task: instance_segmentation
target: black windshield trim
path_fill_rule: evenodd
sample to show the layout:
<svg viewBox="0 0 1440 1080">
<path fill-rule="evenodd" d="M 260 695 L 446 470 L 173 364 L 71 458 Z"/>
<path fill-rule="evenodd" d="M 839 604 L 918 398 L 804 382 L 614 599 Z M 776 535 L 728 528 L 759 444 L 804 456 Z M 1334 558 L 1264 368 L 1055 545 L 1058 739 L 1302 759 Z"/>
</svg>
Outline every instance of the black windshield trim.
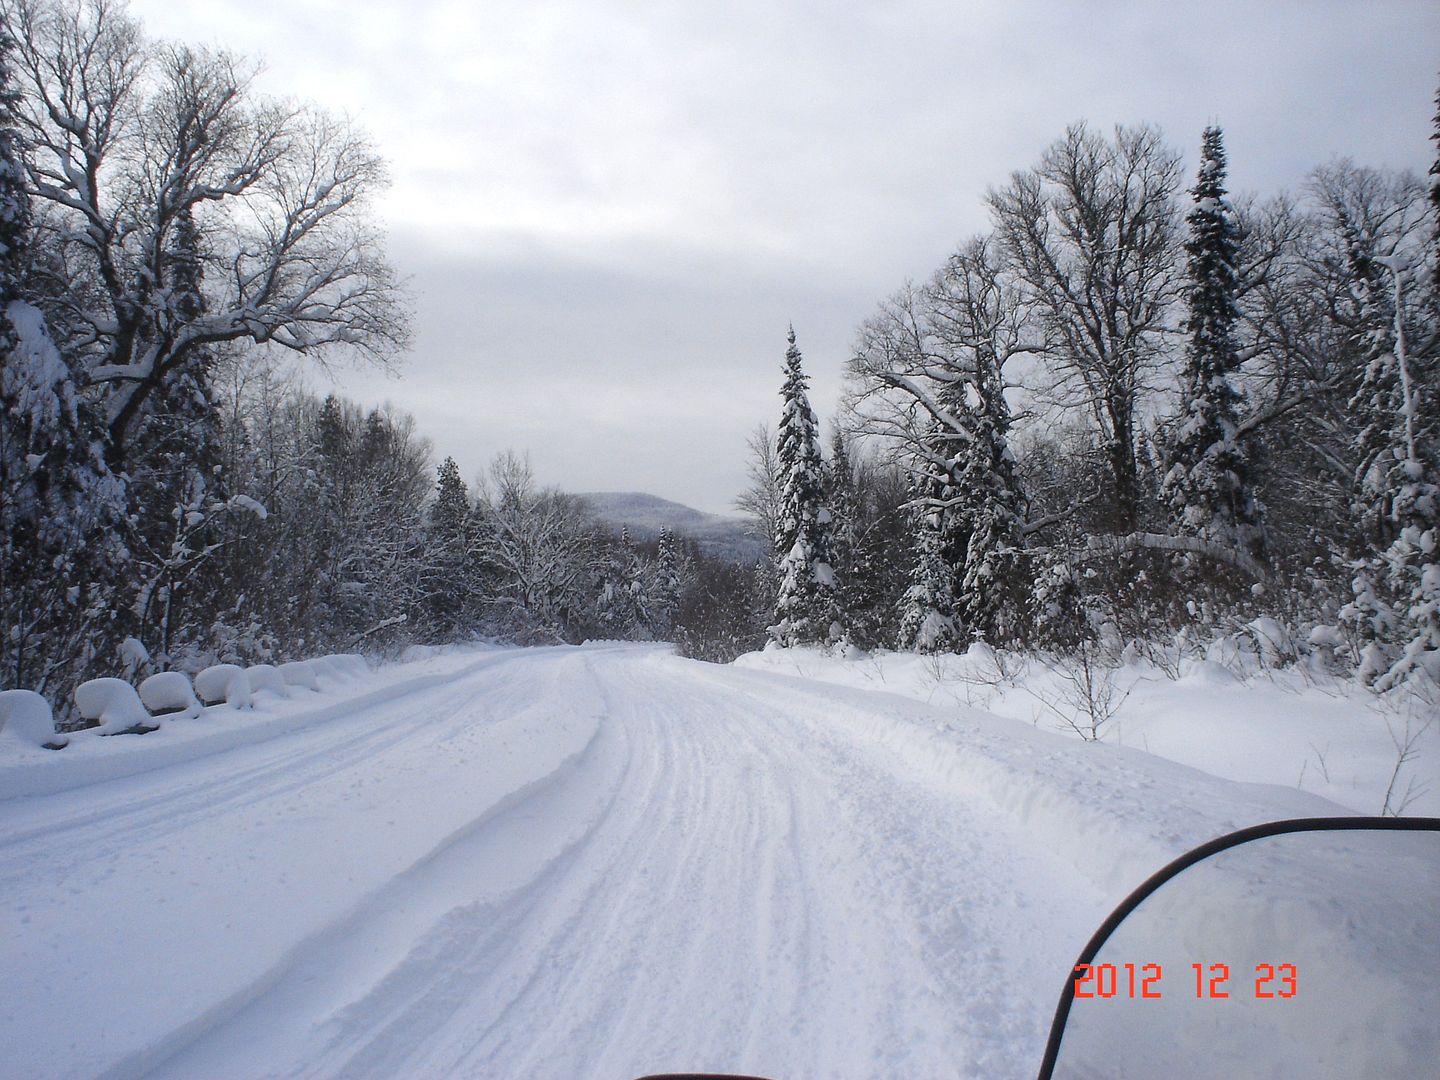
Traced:
<svg viewBox="0 0 1440 1080">
<path fill-rule="evenodd" d="M 1383 817 L 1347 816 L 1291 819 L 1249 827 L 1214 839 L 1182 855 L 1159 870 L 1129 894 L 1111 914 L 1090 939 L 1069 971 L 1052 1023 L 1043 1060 L 1036 1080 L 1050 1080 L 1057 1061 L 1064 1030 L 1074 998 L 1074 968 L 1091 963 L 1116 928 L 1141 903 L 1165 883 L 1193 865 L 1222 851 L 1256 840 L 1285 834 L 1327 831 L 1440 831 L 1440 818 L 1418 817 L 1401 818 Z"/>
</svg>

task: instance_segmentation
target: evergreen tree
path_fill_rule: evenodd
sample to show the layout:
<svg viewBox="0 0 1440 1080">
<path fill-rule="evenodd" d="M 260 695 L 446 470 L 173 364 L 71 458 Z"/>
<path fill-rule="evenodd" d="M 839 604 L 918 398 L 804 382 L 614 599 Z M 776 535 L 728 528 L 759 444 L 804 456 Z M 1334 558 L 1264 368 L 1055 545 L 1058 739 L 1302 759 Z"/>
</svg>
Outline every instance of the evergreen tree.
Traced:
<svg viewBox="0 0 1440 1080">
<path fill-rule="evenodd" d="M 1090 629 L 1086 618 L 1078 580 L 1071 565 L 1057 559 L 1046 559 L 1034 579 L 1031 603 L 1029 640 L 1038 647 L 1063 651 L 1074 649 L 1090 636 Z"/>
<path fill-rule="evenodd" d="M 911 480 L 911 583 L 901 600 L 900 647 L 929 652 L 951 647 L 965 636 L 956 619 L 956 601 L 971 535 L 971 516 L 963 510 L 964 497 L 958 483 L 968 451 L 958 412 L 963 415 L 963 388 L 957 393 L 948 385 L 939 397 L 947 419 L 930 418 L 918 447 L 919 454 Z M 924 641 L 916 636 L 925 626 Z"/>
<path fill-rule="evenodd" d="M 916 483 L 912 580 L 902 603 L 907 614 L 902 617 L 901 646 L 935 651 L 973 638 L 1000 645 L 1020 636 L 1031 597 L 1027 565 L 1021 558 L 1025 497 L 1008 443 L 1009 415 L 997 369 L 980 349 L 973 355 L 973 368 L 943 387 L 937 396 L 946 419 L 929 421 Z M 914 636 L 927 625 L 926 640 L 923 644 Z"/>
<path fill-rule="evenodd" d="M 472 630 L 478 614 L 478 561 L 476 557 L 477 536 L 474 510 L 467 487 L 453 458 L 447 456 L 438 468 L 435 496 L 429 510 L 427 526 L 427 579 L 425 588 L 434 632 L 443 640 L 462 635 Z"/>
<path fill-rule="evenodd" d="M 1436 145 L 1436 156 L 1429 169 L 1430 182 L 1429 191 L 1429 199 L 1434 227 L 1431 240 L 1431 298 L 1440 304 L 1440 90 L 1437 90 L 1435 101 L 1436 108 L 1431 139 Z"/>
<path fill-rule="evenodd" d="M 832 516 L 832 563 L 838 582 L 836 605 L 843 638 L 854 641 L 853 630 L 858 610 L 863 604 L 862 594 L 864 586 L 858 575 L 858 532 L 860 509 L 854 469 L 844 435 L 837 424 L 832 435 L 831 456 L 827 466 L 827 504 Z"/>
<path fill-rule="evenodd" d="M 0 25 L 0 687 L 21 687 L 49 693 L 63 709 L 68 708 L 68 682 L 85 677 L 92 661 L 108 664 L 121 634 L 113 601 L 116 570 L 124 553 L 116 536 L 125 491 L 104 465 L 103 428 L 84 397 L 69 362 L 57 349 L 41 312 L 27 300 L 31 221 L 21 144 L 15 127 L 19 98 L 11 84 L 10 40 Z"/>
<path fill-rule="evenodd" d="M 1187 346 L 1180 418 L 1171 432 L 1161 496 L 1180 532 L 1259 553 L 1265 548 L 1260 509 L 1254 495 L 1253 448 L 1239 430 L 1243 397 L 1232 380 L 1241 363 L 1234 335 L 1238 283 L 1236 267 L 1238 245 L 1232 210 L 1226 198 L 1226 162 L 1220 129 L 1211 126 L 1204 131 L 1198 179 L 1191 193 L 1195 204 L 1188 215 L 1188 282 L 1185 290 Z"/>
<path fill-rule="evenodd" d="M 987 238 L 975 238 L 959 248 L 924 289 L 908 288 L 886 303 L 864 329 L 851 370 L 863 381 L 858 414 L 876 433 L 896 437 L 910 460 L 912 522 L 920 530 L 910 544 L 926 585 L 912 581 L 911 605 L 940 588 L 948 599 L 940 608 L 958 640 L 980 638 L 999 645 L 1020 634 L 1029 600 L 1029 564 L 1019 558 L 1027 502 L 1009 445 L 1011 418 L 1004 394 L 1003 370 L 1007 361 L 1037 348 L 1022 330 L 1032 317 L 1032 306 L 1002 263 L 1003 250 Z M 905 638 L 926 619 L 912 612 Z"/>
<path fill-rule="evenodd" d="M 900 600 L 899 647 L 927 653 L 953 650 L 961 642 L 954 615 L 953 569 L 944 556 L 943 511 L 918 505 L 912 535 L 914 547 L 910 584 Z"/>
<path fill-rule="evenodd" d="M 777 538 L 777 557 L 780 579 L 771 639 L 783 646 L 836 641 L 840 633 L 836 604 L 837 581 L 831 563 L 831 514 L 824 502 L 824 471 L 819 445 L 818 421 L 807 397 L 808 380 L 802 369 L 802 359 L 791 327 L 785 361 L 785 381 L 781 391 L 783 406 L 777 434 L 777 457 L 781 481 L 781 515 Z"/>
<path fill-rule="evenodd" d="M 852 471 L 855 496 L 854 540 L 849 560 L 849 571 L 841 577 L 846 636 L 850 642 L 862 649 L 895 648 L 900 632 L 900 611 L 897 600 L 906 590 L 911 568 L 900 554 L 909 550 L 913 543 L 912 511 L 903 474 L 898 469 L 877 467 L 873 461 L 865 461 Z"/>
<path fill-rule="evenodd" d="M 659 535 L 650 610 L 652 629 L 656 638 L 667 640 L 673 629 L 682 598 L 693 570 L 677 536 L 669 528 L 663 527 Z"/>
<path fill-rule="evenodd" d="M 138 596 L 133 608 L 140 618 L 136 632 L 162 668 L 167 666 L 175 638 L 197 638 L 214 615 L 215 597 L 225 592 L 224 582 L 206 581 L 207 564 L 223 540 L 223 514 L 229 507 L 219 468 L 221 440 L 219 411 L 210 382 L 214 353 L 208 346 L 191 348 L 144 401 L 133 424 L 128 469 L 131 528 L 127 539 L 136 557 Z M 188 206 L 175 214 L 165 267 L 167 299 L 149 333 L 158 341 L 172 338 L 205 314 L 201 236 Z"/>
<path fill-rule="evenodd" d="M 958 504 L 950 513 L 962 519 L 967 537 L 955 607 L 958 624 L 972 637 L 996 646 L 1011 642 L 1020 635 L 1030 595 L 1027 562 L 1019 556 L 1024 540 L 1021 528 L 1025 515 L 1026 503 L 1008 441 L 1010 418 L 998 369 L 984 349 L 977 350 L 975 380 L 965 397 L 954 402 L 954 412 L 965 420 L 970 437 L 963 449 L 955 485 Z"/>
<path fill-rule="evenodd" d="M 430 525 L 436 535 L 446 540 L 454 538 L 463 539 L 467 528 L 474 517 L 468 491 L 453 457 L 447 456 L 438 468 L 435 500 L 430 512 Z"/>
<path fill-rule="evenodd" d="M 595 623 L 598 636 L 605 639 L 623 639 L 627 637 L 632 620 L 626 583 L 625 553 L 629 540 L 623 535 L 617 546 L 606 545 L 599 554 L 597 562 L 597 588 L 595 602 Z"/>
<path fill-rule="evenodd" d="M 1377 255 L 1369 238 L 1353 226 L 1347 230 L 1351 269 L 1360 300 L 1361 319 L 1357 334 L 1364 350 L 1365 363 L 1360 386 L 1348 404 L 1358 429 L 1355 510 L 1371 547 L 1354 562 L 1353 600 L 1342 609 L 1340 619 L 1358 633 L 1362 643 L 1360 678 L 1383 692 L 1421 669 L 1440 678 L 1440 429 L 1434 401 L 1409 355 L 1402 263 L 1397 257 Z"/>
<path fill-rule="evenodd" d="M 655 637 L 657 569 L 631 539 L 627 527 L 623 525 L 618 540 L 604 544 L 597 558 L 598 573 L 594 609 L 594 622 L 601 637 L 620 640 L 651 640 Z"/>
</svg>

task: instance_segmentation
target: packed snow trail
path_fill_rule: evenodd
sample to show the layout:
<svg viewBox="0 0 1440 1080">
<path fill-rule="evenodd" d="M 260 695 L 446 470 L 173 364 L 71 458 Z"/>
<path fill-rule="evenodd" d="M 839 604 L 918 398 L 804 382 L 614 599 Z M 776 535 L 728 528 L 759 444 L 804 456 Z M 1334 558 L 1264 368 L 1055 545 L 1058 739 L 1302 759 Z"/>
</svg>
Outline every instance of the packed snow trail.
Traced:
<svg viewBox="0 0 1440 1080">
<path fill-rule="evenodd" d="M 1077 949 L 1120 894 L 1167 858 L 1209 835 L 1258 820 L 1333 809 L 1308 795 L 1234 784 L 1121 748 L 1087 747 L 1008 721 L 765 673 L 694 664 L 649 647 L 495 651 L 433 684 L 252 744 L 52 795 L 0 801 L 0 885 L 3 1076 L 325 1076 L 624 1077 L 669 1070 L 752 1072 L 779 1077 L 1032 1075 L 1057 990 Z"/>
</svg>

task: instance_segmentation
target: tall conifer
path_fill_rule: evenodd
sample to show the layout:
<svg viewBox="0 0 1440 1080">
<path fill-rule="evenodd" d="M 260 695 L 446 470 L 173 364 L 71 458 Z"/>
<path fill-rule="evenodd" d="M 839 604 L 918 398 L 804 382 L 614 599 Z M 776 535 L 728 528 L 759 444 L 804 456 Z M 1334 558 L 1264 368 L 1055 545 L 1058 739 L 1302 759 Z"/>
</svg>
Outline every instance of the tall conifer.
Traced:
<svg viewBox="0 0 1440 1080">
<path fill-rule="evenodd" d="M 1226 198 L 1226 161 L 1220 128 L 1208 127 L 1203 135 L 1200 167 L 1187 220 L 1190 235 L 1186 243 L 1188 278 L 1185 294 L 1187 343 L 1180 416 L 1170 435 L 1161 497 L 1180 532 L 1259 553 L 1265 548 L 1260 509 L 1254 495 L 1253 448 L 1240 430 L 1243 396 L 1232 380 L 1241 363 L 1234 335 L 1238 286 L 1236 267 L 1238 246 L 1231 208 Z"/>
<path fill-rule="evenodd" d="M 964 421 L 971 436 L 961 452 L 955 484 L 958 504 L 951 513 L 964 519 L 965 546 L 956 595 L 957 624 L 970 636 L 993 645 L 1007 644 L 1019 636 L 1029 602 L 1031 586 L 1028 562 L 1019 555 L 1024 542 L 1021 529 L 1027 505 L 1008 440 L 1010 416 L 997 367 L 984 349 L 977 350 L 974 382 L 965 394 L 955 394 L 954 411 Z"/>
<path fill-rule="evenodd" d="M 1384 691 L 1421 669 L 1440 679 L 1440 424 L 1427 402 L 1409 346 L 1404 284 L 1407 271 L 1397 256 L 1377 254 L 1372 240 L 1347 222 L 1346 233 L 1352 277 L 1360 300 L 1360 324 L 1355 333 L 1365 362 L 1360 385 L 1348 404 L 1356 431 L 1355 511 L 1369 546 L 1354 563 L 1353 600 L 1340 611 L 1341 621 L 1353 628 L 1362 642 L 1360 678 Z"/>
<path fill-rule="evenodd" d="M 825 504 L 825 482 L 817 419 L 808 399 L 808 380 L 803 372 L 801 355 L 792 326 L 788 334 L 782 411 L 777 434 L 777 457 L 781 480 L 781 509 L 776 552 L 780 580 L 775 609 L 775 623 L 770 628 L 771 639 L 783 646 L 829 642 L 840 637 L 836 606 L 837 579 L 831 564 L 831 514 Z"/>
<path fill-rule="evenodd" d="M 10 52 L 13 44 L 0 25 L 0 686 L 49 691 L 63 702 L 68 695 L 67 682 L 84 675 L 91 662 L 108 663 L 119 633 L 112 593 L 117 568 L 124 553 L 116 534 L 124 489 L 105 467 L 102 427 L 84 399 L 69 363 L 55 346 L 43 315 L 27 298 L 31 221 L 25 169 L 15 116 L 20 100 L 11 83 Z"/>
</svg>

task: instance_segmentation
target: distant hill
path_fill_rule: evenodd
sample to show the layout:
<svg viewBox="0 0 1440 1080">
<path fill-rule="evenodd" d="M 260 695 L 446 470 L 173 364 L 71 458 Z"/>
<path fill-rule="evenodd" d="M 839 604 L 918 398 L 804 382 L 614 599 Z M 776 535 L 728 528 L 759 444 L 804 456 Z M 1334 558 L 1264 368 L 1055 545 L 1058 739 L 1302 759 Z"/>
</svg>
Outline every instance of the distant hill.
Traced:
<svg viewBox="0 0 1440 1080">
<path fill-rule="evenodd" d="M 695 539 L 706 554 L 739 562 L 752 562 L 761 557 L 765 544 L 748 532 L 748 522 L 741 518 L 711 514 L 645 493 L 631 492 L 579 493 L 578 498 L 587 504 L 596 517 L 618 530 L 623 524 L 634 539 L 655 539 L 663 527 Z"/>
</svg>

